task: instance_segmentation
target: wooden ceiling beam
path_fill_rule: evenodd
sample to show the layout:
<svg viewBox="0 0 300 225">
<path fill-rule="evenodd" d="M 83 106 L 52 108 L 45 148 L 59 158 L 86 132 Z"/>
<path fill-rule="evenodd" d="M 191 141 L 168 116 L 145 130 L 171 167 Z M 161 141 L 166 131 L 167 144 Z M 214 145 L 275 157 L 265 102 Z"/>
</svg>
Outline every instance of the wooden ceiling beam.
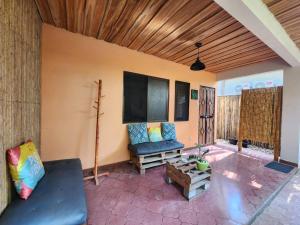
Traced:
<svg viewBox="0 0 300 225">
<path fill-rule="evenodd" d="M 65 28 L 67 27 L 67 23 L 66 6 L 66 1 L 64 0 L 46 0 L 48 3 L 49 8 L 54 22 L 55 26 L 63 28 Z"/>
<path fill-rule="evenodd" d="M 111 28 L 109 33 L 106 35 L 105 40 L 105 41 L 112 42 L 112 39 L 115 37 L 120 35 L 122 28 L 124 28 L 126 24 L 129 20 L 132 17 L 130 17 L 134 12 L 138 4 L 136 3 L 139 2 L 143 2 L 145 1 L 132 0 L 128 0 L 122 12 L 122 13 L 116 22 Z"/>
<path fill-rule="evenodd" d="M 54 23 L 50 9 L 47 1 L 43 0 L 35 0 L 35 2 L 37 6 L 39 13 L 43 22 L 46 23 L 52 24 Z"/>
<path fill-rule="evenodd" d="M 296 19 L 295 18 L 299 20 L 300 16 L 300 2 L 299 0 L 299 5 L 287 11 L 286 11 L 283 13 L 276 15 L 276 17 L 281 24 L 283 24 L 287 22 L 292 19 Z"/>
<path fill-rule="evenodd" d="M 174 34 L 175 32 L 178 33 L 177 29 L 178 30 L 185 24 L 189 22 L 194 17 L 200 13 L 204 8 L 210 4 L 211 4 L 211 0 L 202 0 L 200 3 L 199 0 L 190 0 L 187 4 L 183 6 L 181 10 L 177 11 L 175 15 L 170 18 L 167 23 L 164 24 L 160 29 L 147 40 L 146 39 L 140 48 L 139 46 L 139 51 L 147 52 L 150 49 L 159 44 L 159 43 L 170 35 Z"/>
<path fill-rule="evenodd" d="M 107 39 L 107 41 L 121 45 L 123 39 L 131 29 L 134 24 L 144 11 L 149 2 L 148 0 L 139 0 L 134 7 L 134 8 L 129 14 L 125 19 L 124 17 L 124 23 L 119 27 L 117 27 L 118 25 L 116 23 L 117 28 L 113 28 L 111 32 L 106 39 Z"/>
<path fill-rule="evenodd" d="M 168 1 L 156 14 L 146 26 L 140 33 L 130 44 L 128 47 L 135 50 L 139 49 L 144 43 L 146 41 L 152 36 L 170 19 L 171 19 L 174 14 L 180 10 L 183 6 L 187 4 L 189 0 L 182 0 L 180 1 Z"/>
<path fill-rule="evenodd" d="M 260 0 L 243 1 L 237 0 L 213 0 L 217 3 L 225 10 L 241 23 L 268 46 L 272 49 L 283 59 L 292 66 L 300 66 L 300 52 L 298 48 L 295 44 L 291 39 L 282 26 L 269 10 L 265 4 Z"/>
<path fill-rule="evenodd" d="M 105 13 L 107 8 L 110 3 L 109 0 L 86 0 L 85 6 L 85 10 L 83 15 L 84 17 L 81 23 L 78 19 L 77 24 L 78 29 L 83 29 L 82 33 L 85 35 L 93 37 L 97 37 L 103 21 L 104 16 L 105 18 Z"/>
<path fill-rule="evenodd" d="M 164 4 L 168 1 L 164 0 L 150 0 L 149 4 L 147 6 L 144 10 L 143 13 L 140 14 L 133 24 L 124 37 L 121 42 L 121 45 L 124 46 L 128 47 L 131 43 L 144 29 L 151 20 Z"/>
<path fill-rule="evenodd" d="M 164 53 L 164 51 L 171 47 L 171 48 L 175 47 L 183 42 L 182 38 L 181 38 L 185 33 L 193 31 L 196 26 L 197 26 L 211 17 L 216 13 L 221 11 L 220 7 L 217 4 L 213 3 L 209 5 L 204 9 L 204 8 L 195 16 L 185 23 L 180 27 L 174 31 L 169 35 L 165 38 L 163 39 L 154 46 L 151 48 L 145 51 L 146 53 L 156 55 L 158 56 Z"/>
<path fill-rule="evenodd" d="M 300 1 L 298 0 L 278 0 L 271 5 L 268 5 L 270 10 L 276 18 L 281 24 L 289 35 L 293 41 L 294 41 L 298 48 L 300 48 L 300 45 L 296 40 L 297 37 L 300 37 L 300 33 L 297 28 L 299 27 L 300 15 Z"/>
<path fill-rule="evenodd" d="M 66 0 L 66 13 L 67 29 L 72 32 L 78 33 L 82 33 L 83 31 L 83 26 L 84 14 L 86 2 L 85 0 Z"/>
<path fill-rule="evenodd" d="M 225 63 L 221 64 L 213 64 L 215 65 L 208 64 L 207 67 L 209 70 L 210 71 L 215 72 L 219 71 L 223 71 L 248 65 L 263 61 L 271 59 L 278 57 L 272 53 L 262 53 L 258 55 L 246 56 L 244 54 L 244 56 L 234 60 L 230 60 Z"/>
<path fill-rule="evenodd" d="M 271 49 L 267 49 L 263 48 L 263 43 L 259 43 L 259 44 L 248 47 L 237 52 L 233 52 L 226 55 L 222 55 L 221 57 L 217 57 L 206 59 L 205 64 L 208 65 L 214 64 L 218 64 L 222 65 L 224 63 L 229 62 L 227 61 L 237 60 L 245 56 L 246 57 L 256 55 L 257 57 L 261 54 L 267 53 L 271 53 L 275 55 L 276 55 Z"/>
<path fill-rule="evenodd" d="M 101 40 L 105 40 L 105 39 L 110 32 L 112 28 L 118 20 L 120 16 L 121 16 L 126 4 L 126 0 L 110 0 L 107 5 L 102 22 L 101 26 L 99 30 L 98 36 L 97 38 Z"/>
<path fill-rule="evenodd" d="M 179 54 L 183 55 L 190 51 L 191 49 L 195 49 L 195 43 L 200 41 L 204 46 L 208 41 L 205 40 L 206 36 L 208 38 L 219 31 L 231 26 L 235 26 L 237 25 L 233 25 L 236 21 L 231 18 L 227 13 L 223 11 L 219 11 L 219 12 L 213 15 L 212 16 L 196 26 L 193 30 L 193 33 L 188 32 L 184 33 L 181 37 L 175 40 L 160 51 L 156 53 L 157 55 L 172 60 L 172 56 L 178 55 Z M 240 25 L 237 26 L 242 27 Z"/>
<path fill-rule="evenodd" d="M 216 71 L 240 66 L 246 63 L 252 63 L 256 61 L 277 57 L 270 49 L 233 17 L 212 0 L 185 0 L 181 1 L 161 0 L 35 0 L 38 9 L 43 22 L 77 33 L 96 38 L 150 54 L 175 62 L 189 65 L 194 59 L 197 52 L 194 46 L 195 42 L 200 41 L 204 44 L 200 49 L 200 58 L 207 63 L 208 70 L 212 69 Z M 294 8 L 287 4 L 287 0 L 264 0 L 269 2 L 268 6 L 278 13 L 278 19 L 286 28 L 296 43 L 300 42 L 298 26 L 299 6 L 295 0 L 289 2 Z M 257 54 L 257 58 L 253 55 Z"/>
<path fill-rule="evenodd" d="M 276 16 L 289 11 L 290 10 L 296 7 L 300 4 L 299 0 L 279 0 L 275 1 L 273 0 L 272 5 L 268 4 L 267 4 L 270 10 Z"/>
<path fill-rule="evenodd" d="M 234 39 L 232 39 L 228 41 L 221 45 L 216 46 L 204 51 L 200 52 L 200 57 L 212 56 L 214 55 L 223 54 L 226 52 L 234 50 L 232 49 L 237 49 L 238 51 L 239 47 L 241 47 L 250 43 L 255 42 L 259 43 L 260 41 L 250 33 L 246 33 L 246 34 L 239 36 L 239 40 L 238 42 Z"/>
<path fill-rule="evenodd" d="M 223 43 L 240 36 L 241 36 L 249 31 L 248 30 L 242 27 L 238 28 L 235 27 L 237 26 L 241 26 L 237 22 L 234 26 L 235 29 L 230 32 L 226 33 L 226 32 L 219 33 L 219 36 L 220 38 L 214 40 L 208 43 L 209 42 L 205 42 L 205 43 L 200 49 L 200 51 L 203 51 L 208 50 L 213 47 L 220 45 Z M 170 60 L 174 60 L 176 62 L 188 57 L 189 57 L 194 54 L 197 50 L 196 50 L 195 46 L 191 46 L 190 48 L 186 48 L 186 50 L 177 53 L 172 55 L 173 56 L 169 57 Z M 237 39 L 236 39 L 237 41 L 239 40 Z M 205 40 L 201 41 L 204 42 L 204 41 Z"/>
<path fill-rule="evenodd" d="M 266 54 L 260 55 L 259 57 L 255 56 L 248 57 L 246 58 L 242 58 L 238 60 L 235 60 L 227 64 L 210 66 L 211 65 L 207 66 L 208 71 L 210 71 L 216 73 L 222 72 L 228 70 L 249 65 L 260 62 L 276 58 L 279 56 L 272 54 L 268 53 Z"/>
<path fill-rule="evenodd" d="M 253 49 L 261 48 L 264 50 L 265 45 L 259 40 L 255 39 L 254 41 L 250 42 L 247 40 L 246 44 L 240 45 L 240 43 L 236 43 L 237 47 L 233 46 L 230 46 L 228 47 L 226 52 L 220 53 L 211 53 L 210 55 L 202 56 L 200 55 L 201 62 L 202 61 L 206 63 L 207 62 L 212 61 L 215 59 L 225 59 L 236 55 L 241 53 L 245 53 Z M 186 63 L 190 63 L 195 61 L 197 54 L 194 55 L 179 62 L 184 64 Z M 216 57 L 216 55 L 219 55 L 219 57 Z"/>
</svg>

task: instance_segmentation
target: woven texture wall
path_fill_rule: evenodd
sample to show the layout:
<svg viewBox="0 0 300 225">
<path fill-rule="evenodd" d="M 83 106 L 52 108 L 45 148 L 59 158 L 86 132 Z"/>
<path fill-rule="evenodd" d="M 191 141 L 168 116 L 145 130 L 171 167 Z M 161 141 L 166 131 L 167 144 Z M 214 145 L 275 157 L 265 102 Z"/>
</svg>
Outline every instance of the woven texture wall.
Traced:
<svg viewBox="0 0 300 225">
<path fill-rule="evenodd" d="M 230 138 L 238 138 L 239 121 L 240 113 L 240 96 L 219 96 L 217 99 L 218 103 L 217 112 L 217 138 L 219 139 L 223 139 L 227 140 Z"/>
<path fill-rule="evenodd" d="M 276 87 L 274 88 L 255 89 L 247 90 L 243 90 L 241 100 L 240 118 L 239 137 L 239 141 L 246 139 L 253 141 L 251 142 L 265 143 L 269 144 L 272 149 L 273 147 L 275 154 L 275 160 L 279 156 L 280 150 L 280 141 L 281 121 L 282 99 L 282 87 Z"/>
<path fill-rule="evenodd" d="M 36 6 L 33 0 L 0 0 L 0 30 L 1 34 L 0 45 L 0 127 L 1 130 L 0 135 L 0 214 L 10 200 L 10 186 L 9 177 L 7 174 L 5 156 L 5 150 L 15 146 L 31 138 L 39 147 L 40 141 L 40 43 L 41 21 L 37 11 Z"/>
</svg>

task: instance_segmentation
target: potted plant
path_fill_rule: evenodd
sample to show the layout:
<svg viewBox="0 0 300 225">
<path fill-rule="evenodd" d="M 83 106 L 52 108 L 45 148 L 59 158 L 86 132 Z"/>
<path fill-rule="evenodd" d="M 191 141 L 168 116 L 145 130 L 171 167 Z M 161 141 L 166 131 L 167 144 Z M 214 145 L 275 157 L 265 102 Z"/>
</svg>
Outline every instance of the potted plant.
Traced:
<svg viewBox="0 0 300 225">
<path fill-rule="evenodd" d="M 204 159 L 204 157 L 209 151 L 208 149 L 206 150 L 201 154 L 201 152 L 203 145 L 197 144 L 196 143 L 196 147 L 198 148 L 198 154 L 194 154 L 189 156 L 189 159 L 196 159 L 197 161 L 196 160 L 197 168 L 198 170 L 203 171 L 207 169 L 209 165 L 209 162 L 208 161 Z"/>
<path fill-rule="evenodd" d="M 237 145 L 238 140 L 234 137 L 233 138 L 229 138 L 229 143 L 233 145 Z"/>
<path fill-rule="evenodd" d="M 242 147 L 244 148 L 248 148 L 249 143 L 250 145 L 249 140 L 243 140 L 242 143 Z"/>
</svg>

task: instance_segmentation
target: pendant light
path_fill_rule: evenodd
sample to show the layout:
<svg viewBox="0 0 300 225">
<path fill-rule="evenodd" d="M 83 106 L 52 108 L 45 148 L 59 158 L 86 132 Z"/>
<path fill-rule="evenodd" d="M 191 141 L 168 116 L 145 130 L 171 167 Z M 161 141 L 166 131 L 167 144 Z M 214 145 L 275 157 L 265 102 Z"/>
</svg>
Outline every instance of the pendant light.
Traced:
<svg viewBox="0 0 300 225">
<path fill-rule="evenodd" d="M 205 64 L 200 61 L 199 56 L 199 48 L 203 45 L 199 42 L 198 41 L 195 45 L 198 50 L 197 58 L 196 60 L 190 67 L 191 70 L 196 71 L 204 70 L 205 68 Z"/>
</svg>

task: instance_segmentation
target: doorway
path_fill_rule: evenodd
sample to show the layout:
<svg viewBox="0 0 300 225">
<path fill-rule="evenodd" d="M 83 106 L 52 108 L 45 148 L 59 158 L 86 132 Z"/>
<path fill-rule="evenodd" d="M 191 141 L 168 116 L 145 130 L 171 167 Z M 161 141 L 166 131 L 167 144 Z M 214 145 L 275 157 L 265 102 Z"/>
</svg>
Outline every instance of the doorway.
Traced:
<svg viewBox="0 0 300 225">
<path fill-rule="evenodd" d="M 214 138 L 215 116 L 215 88 L 210 87 L 200 86 L 199 95 L 199 118 L 198 139 L 198 144 L 205 145 L 209 145 L 214 144 Z"/>
</svg>

